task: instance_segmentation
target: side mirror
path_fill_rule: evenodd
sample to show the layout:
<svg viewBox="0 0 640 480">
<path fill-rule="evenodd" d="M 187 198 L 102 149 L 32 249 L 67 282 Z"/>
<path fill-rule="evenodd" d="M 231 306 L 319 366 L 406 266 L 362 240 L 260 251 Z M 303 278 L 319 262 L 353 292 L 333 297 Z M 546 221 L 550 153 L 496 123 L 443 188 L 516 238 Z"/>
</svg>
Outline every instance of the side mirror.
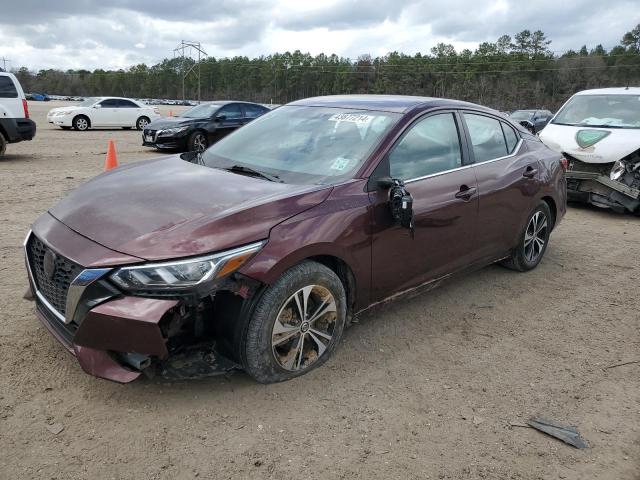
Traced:
<svg viewBox="0 0 640 480">
<path fill-rule="evenodd" d="M 410 229 L 412 237 L 414 233 L 413 214 L 413 199 L 410 193 L 405 189 L 403 180 L 393 179 L 390 177 L 382 177 L 377 182 L 378 186 L 383 189 L 389 189 L 389 200 L 391 213 L 394 221 L 402 227 Z"/>
<path fill-rule="evenodd" d="M 93 108 L 99 109 L 97 108 L 102 108 L 102 105 L 100 104 L 96 104 L 92 106 L 94 107 Z"/>
<path fill-rule="evenodd" d="M 535 125 L 531 122 L 527 120 L 524 120 L 520 122 L 520 125 L 527 129 L 528 131 L 534 135 L 536 134 L 536 130 Z"/>
<path fill-rule="evenodd" d="M 226 120 L 226 115 L 220 115 L 215 118 L 216 123 L 217 122 L 222 122 Z"/>
</svg>

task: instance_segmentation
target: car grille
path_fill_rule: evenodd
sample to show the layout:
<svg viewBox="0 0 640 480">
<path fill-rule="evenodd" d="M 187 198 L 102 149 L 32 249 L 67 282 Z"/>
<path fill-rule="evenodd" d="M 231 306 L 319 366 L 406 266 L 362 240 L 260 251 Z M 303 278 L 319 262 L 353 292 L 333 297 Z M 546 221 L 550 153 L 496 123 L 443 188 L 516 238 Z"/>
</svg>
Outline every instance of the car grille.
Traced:
<svg viewBox="0 0 640 480">
<path fill-rule="evenodd" d="M 54 272 L 50 278 L 45 272 L 45 256 L 50 249 L 39 239 L 33 233 L 27 243 L 27 254 L 32 275 L 37 289 L 52 306 L 63 316 L 65 315 L 67 294 L 71 283 L 84 268 L 79 265 L 60 255 L 56 254 L 54 262 Z"/>
<path fill-rule="evenodd" d="M 144 131 L 143 129 L 143 133 L 145 137 L 145 140 L 148 135 L 150 137 L 152 141 L 155 141 L 157 132 L 156 130 L 145 129 Z"/>
</svg>

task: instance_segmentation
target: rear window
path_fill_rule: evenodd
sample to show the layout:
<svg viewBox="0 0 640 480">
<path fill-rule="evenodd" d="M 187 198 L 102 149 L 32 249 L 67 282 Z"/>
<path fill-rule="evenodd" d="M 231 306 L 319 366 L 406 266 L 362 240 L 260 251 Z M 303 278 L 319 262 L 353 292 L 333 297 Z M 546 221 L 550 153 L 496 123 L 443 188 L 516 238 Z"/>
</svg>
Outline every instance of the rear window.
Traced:
<svg viewBox="0 0 640 480">
<path fill-rule="evenodd" d="M 4 76 L 0 76 L 0 98 L 17 98 L 18 94 L 17 90 L 12 80 L 9 76 Z"/>
</svg>

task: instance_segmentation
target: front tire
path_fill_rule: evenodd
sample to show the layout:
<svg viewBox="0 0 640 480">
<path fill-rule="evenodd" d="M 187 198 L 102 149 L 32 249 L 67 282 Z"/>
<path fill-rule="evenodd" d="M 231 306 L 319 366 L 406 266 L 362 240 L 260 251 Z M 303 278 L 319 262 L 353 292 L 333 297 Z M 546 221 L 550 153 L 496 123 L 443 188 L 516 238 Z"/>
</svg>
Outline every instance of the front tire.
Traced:
<svg viewBox="0 0 640 480">
<path fill-rule="evenodd" d="M 205 151 L 208 146 L 208 141 L 206 136 L 204 132 L 200 131 L 196 131 L 191 134 L 188 140 L 187 145 L 188 151 L 193 151 L 201 153 Z"/>
<path fill-rule="evenodd" d="M 79 115 L 72 120 L 73 128 L 78 131 L 86 131 L 89 127 L 90 125 L 89 120 L 87 117 L 83 115 Z"/>
<path fill-rule="evenodd" d="M 346 315 L 346 295 L 342 283 L 336 274 L 325 266 L 313 261 L 306 261 L 286 271 L 273 285 L 269 286 L 258 302 L 249 321 L 243 338 L 241 355 L 244 367 L 248 374 L 260 383 L 272 383 L 288 380 L 304 374 L 323 364 L 335 350 L 344 330 Z"/>
<path fill-rule="evenodd" d="M 501 264 L 506 267 L 521 272 L 532 270 L 539 264 L 543 257 L 548 244 L 553 220 L 548 204 L 542 200 L 541 202 L 528 217 L 525 229 L 520 236 L 518 245 L 512 252 L 510 257 L 502 261 Z"/>
<path fill-rule="evenodd" d="M 5 139 L 3 134 L 1 132 L 0 135 L 0 157 L 4 156 L 4 155 L 6 151 L 7 142 Z"/>
</svg>

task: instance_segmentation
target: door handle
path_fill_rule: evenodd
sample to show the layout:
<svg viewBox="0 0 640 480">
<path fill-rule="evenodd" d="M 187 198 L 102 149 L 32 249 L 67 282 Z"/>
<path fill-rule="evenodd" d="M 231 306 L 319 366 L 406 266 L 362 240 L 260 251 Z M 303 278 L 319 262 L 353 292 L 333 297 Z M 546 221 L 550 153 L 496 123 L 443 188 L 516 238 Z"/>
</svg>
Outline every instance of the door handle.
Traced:
<svg viewBox="0 0 640 480">
<path fill-rule="evenodd" d="M 462 200 L 467 201 L 476 193 L 477 189 L 474 187 L 469 187 L 465 185 L 460 186 L 460 191 L 455 194 L 455 197 Z"/>
<path fill-rule="evenodd" d="M 538 172 L 538 170 L 530 166 L 528 166 L 523 174 L 524 177 L 529 178 L 533 178 Z"/>
</svg>

